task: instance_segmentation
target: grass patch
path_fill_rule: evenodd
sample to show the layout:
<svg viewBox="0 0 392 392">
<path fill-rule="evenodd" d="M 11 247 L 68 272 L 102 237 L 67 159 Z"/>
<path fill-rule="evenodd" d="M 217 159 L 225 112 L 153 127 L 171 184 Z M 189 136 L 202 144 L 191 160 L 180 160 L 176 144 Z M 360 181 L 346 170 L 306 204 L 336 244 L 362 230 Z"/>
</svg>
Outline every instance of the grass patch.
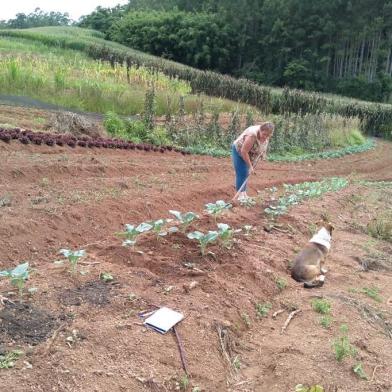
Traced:
<svg viewBox="0 0 392 392">
<path fill-rule="evenodd" d="M 374 238 L 387 241 L 392 243 L 392 213 L 382 213 L 376 217 L 370 222 L 368 223 L 367 228 L 367 233 Z"/>
<path fill-rule="evenodd" d="M 326 315 L 330 314 L 331 310 L 331 304 L 328 300 L 324 299 L 313 299 L 311 302 L 312 309 L 318 313 L 325 315 Z"/>
<path fill-rule="evenodd" d="M 320 324 L 323 328 L 328 329 L 329 329 L 331 325 L 333 320 L 331 316 L 330 315 L 326 315 L 320 318 Z"/>
<path fill-rule="evenodd" d="M 380 290 L 379 289 L 375 287 L 368 288 L 364 287 L 366 288 L 362 288 L 361 292 L 376 301 L 381 303 L 382 301 L 382 299 L 379 294 Z"/>
<path fill-rule="evenodd" d="M 272 307 L 273 306 L 269 303 L 258 303 L 255 305 L 257 317 L 262 318 L 267 317 L 268 314 Z"/>
</svg>

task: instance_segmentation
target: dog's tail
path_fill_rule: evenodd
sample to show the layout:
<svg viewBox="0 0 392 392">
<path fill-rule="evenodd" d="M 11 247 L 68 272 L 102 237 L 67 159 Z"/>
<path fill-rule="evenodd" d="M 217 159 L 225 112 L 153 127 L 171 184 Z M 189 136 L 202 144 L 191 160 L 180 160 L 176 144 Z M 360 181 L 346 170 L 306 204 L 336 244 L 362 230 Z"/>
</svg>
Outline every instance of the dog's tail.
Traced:
<svg viewBox="0 0 392 392">
<path fill-rule="evenodd" d="M 308 288 L 308 289 L 312 288 L 316 288 L 321 287 L 324 285 L 325 279 L 325 275 L 320 275 L 318 278 L 312 281 L 304 282 L 304 288 Z"/>
</svg>

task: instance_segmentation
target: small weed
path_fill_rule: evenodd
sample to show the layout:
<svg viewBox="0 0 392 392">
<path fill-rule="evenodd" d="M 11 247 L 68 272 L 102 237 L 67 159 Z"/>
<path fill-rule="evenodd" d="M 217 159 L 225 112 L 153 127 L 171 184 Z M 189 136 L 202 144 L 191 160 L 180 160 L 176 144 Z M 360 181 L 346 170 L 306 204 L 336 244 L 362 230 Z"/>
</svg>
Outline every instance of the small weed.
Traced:
<svg viewBox="0 0 392 392">
<path fill-rule="evenodd" d="M 352 345 L 350 343 L 347 335 L 348 333 L 348 329 L 347 325 L 343 324 L 342 324 L 340 328 L 340 330 L 341 336 L 334 340 L 333 344 L 333 348 L 335 355 L 336 361 L 340 362 L 347 357 L 353 357 L 355 356 L 357 352 L 356 348 Z"/>
<path fill-rule="evenodd" d="M 0 369 L 8 369 L 14 367 L 16 359 L 17 360 L 22 354 L 23 356 L 23 351 L 18 350 L 14 350 L 10 352 L 5 354 L 0 355 Z"/>
<path fill-rule="evenodd" d="M 243 321 L 247 328 L 250 328 L 251 324 L 251 320 L 248 314 L 246 313 L 242 313 L 241 317 Z"/>
<path fill-rule="evenodd" d="M 369 379 L 363 368 L 362 363 L 358 363 L 352 367 L 353 372 L 357 375 L 360 379 L 367 380 Z"/>
<path fill-rule="evenodd" d="M 241 366 L 241 362 L 239 356 L 235 356 L 235 357 L 232 362 L 233 367 L 237 370 L 240 370 Z"/>
<path fill-rule="evenodd" d="M 104 282 L 106 282 L 104 283 L 110 282 L 114 280 L 114 278 L 111 274 L 106 272 L 102 272 L 100 275 L 100 279 Z"/>
<path fill-rule="evenodd" d="M 196 386 L 192 388 L 192 392 L 201 392 L 201 388 L 197 386 Z"/>
<path fill-rule="evenodd" d="M 379 294 L 379 289 L 375 287 L 368 288 L 364 287 L 366 288 L 362 288 L 361 292 L 365 294 L 369 297 L 376 301 L 381 303 L 382 301 L 382 299 Z"/>
<path fill-rule="evenodd" d="M 257 315 L 259 318 L 263 318 L 267 316 L 272 306 L 270 303 L 257 303 L 255 306 Z"/>
<path fill-rule="evenodd" d="M 43 188 L 47 188 L 50 184 L 50 182 L 48 178 L 44 177 L 45 178 L 42 178 L 40 182 L 40 186 Z"/>
<path fill-rule="evenodd" d="M 286 279 L 280 277 L 278 278 L 277 278 L 275 282 L 277 287 L 280 291 L 284 290 L 287 286 L 287 282 Z"/>
<path fill-rule="evenodd" d="M 319 385 L 307 386 L 302 385 L 304 384 L 300 384 L 296 385 L 294 392 L 323 392 L 325 391 L 323 387 Z"/>
<path fill-rule="evenodd" d="M 331 309 L 331 304 L 328 300 L 324 299 L 313 299 L 311 303 L 313 310 L 317 312 L 318 313 L 326 315 L 330 313 Z"/>
<path fill-rule="evenodd" d="M 328 329 L 329 329 L 331 325 L 333 320 L 332 320 L 331 316 L 327 315 L 324 316 L 320 318 L 320 323 L 323 328 Z"/>
<path fill-rule="evenodd" d="M 185 375 L 180 379 L 179 384 L 180 390 L 185 391 L 186 391 L 189 386 L 190 381 L 189 380 L 188 376 L 186 375 Z"/>
</svg>

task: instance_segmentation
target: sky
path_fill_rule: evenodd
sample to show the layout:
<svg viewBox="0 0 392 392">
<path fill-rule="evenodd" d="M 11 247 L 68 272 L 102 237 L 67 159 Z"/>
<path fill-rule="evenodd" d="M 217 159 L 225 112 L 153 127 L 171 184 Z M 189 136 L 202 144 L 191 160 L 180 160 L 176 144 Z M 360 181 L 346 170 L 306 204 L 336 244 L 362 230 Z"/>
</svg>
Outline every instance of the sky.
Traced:
<svg viewBox="0 0 392 392">
<path fill-rule="evenodd" d="M 45 11 L 49 11 L 68 12 L 71 18 L 72 19 L 77 20 L 81 16 L 91 13 L 97 6 L 108 7 L 112 7 L 118 4 L 124 4 L 128 3 L 128 0 L 67 0 L 63 1 L 49 0 L 13 0 L 9 1 L 5 0 L 0 0 L 0 20 L 6 20 L 14 18 L 17 13 L 23 13 L 27 14 L 34 11 L 34 9 L 38 7 Z"/>
</svg>

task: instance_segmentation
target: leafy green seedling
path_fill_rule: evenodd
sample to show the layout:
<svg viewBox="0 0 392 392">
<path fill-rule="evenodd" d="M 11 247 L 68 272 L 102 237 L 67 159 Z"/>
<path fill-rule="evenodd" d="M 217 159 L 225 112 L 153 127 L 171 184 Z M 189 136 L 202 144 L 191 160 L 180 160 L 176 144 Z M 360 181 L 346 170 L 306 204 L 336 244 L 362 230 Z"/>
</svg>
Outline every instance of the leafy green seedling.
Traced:
<svg viewBox="0 0 392 392">
<path fill-rule="evenodd" d="M 195 232 L 188 233 L 187 237 L 192 240 L 196 240 L 198 241 L 202 256 L 206 255 L 205 254 L 206 249 L 208 245 L 213 243 L 217 240 L 219 235 L 217 231 L 208 231 L 208 233 L 204 234 L 204 233 L 197 231 L 193 231 Z"/>
<path fill-rule="evenodd" d="M 136 238 L 141 234 L 150 231 L 153 227 L 150 223 L 144 222 L 137 226 L 129 224 L 125 224 L 125 231 L 123 232 L 115 233 L 119 236 L 125 237 L 127 239 L 123 242 L 122 246 L 131 246 L 133 247 L 136 243 Z"/>
<path fill-rule="evenodd" d="M 193 221 L 199 218 L 200 217 L 196 214 L 192 212 L 182 213 L 178 211 L 172 210 L 170 210 L 169 213 L 175 216 L 177 220 L 180 224 L 180 230 L 183 234 L 184 233 Z"/>
<path fill-rule="evenodd" d="M 257 303 L 255 306 L 257 315 L 259 318 L 263 318 L 267 316 L 272 306 L 270 303 Z"/>
<path fill-rule="evenodd" d="M 17 288 L 19 293 L 20 298 L 22 298 L 26 280 L 29 278 L 29 263 L 27 262 L 22 264 L 21 264 L 14 268 L 14 269 L 2 271 L 0 273 L 0 277 L 6 277 L 10 279 L 11 284 Z"/>
<path fill-rule="evenodd" d="M 66 249 L 61 249 L 59 253 L 63 255 L 66 259 L 67 258 L 71 265 L 71 272 L 74 273 L 76 272 L 77 265 L 79 261 L 81 258 L 86 256 L 86 254 L 85 250 L 81 250 L 73 251 Z"/>
<path fill-rule="evenodd" d="M 318 313 L 323 314 L 325 315 L 330 313 L 331 309 L 331 304 L 328 300 L 324 299 L 313 299 L 311 303 L 313 310 L 317 312 Z"/>
<path fill-rule="evenodd" d="M 222 212 L 231 208 L 232 208 L 232 205 L 222 200 L 219 200 L 214 203 L 207 203 L 205 206 L 205 210 L 208 214 L 213 215 L 216 223 L 217 216 L 221 214 Z"/>
<path fill-rule="evenodd" d="M 159 220 L 148 222 L 152 225 L 152 229 L 157 236 L 157 240 L 161 237 L 165 236 L 170 233 L 178 231 L 178 227 L 172 227 L 167 230 L 163 229 L 168 223 L 172 222 L 172 219 L 157 219 Z"/>
<path fill-rule="evenodd" d="M 15 363 L 15 362 L 20 356 L 24 354 L 23 351 L 17 350 L 13 350 L 13 351 L 3 354 L 0 355 L 0 369 L 8 369 L 14 367 Z"/>
<path fill-rule="evenodd" d="M 367 374 L 365 372 L 363 368 L 362 363 L 358 363 L 352 367 L 353 372 L 360 378 L 364 380 L 368 380 L 369 379 Z"/>
<path fill-rule="evenodd" d="M 106 282 L 104 283 L 110 282 L 114 280 L 114 278 L 111 274 L 106 272 L 102 272 L 100 275 L 100 279 L 104 282 Z"/>
<path fill-rule="evenodd" d="M 333 348 L 335 355 L 336 361 L 341 362 L 344 358 L 349 357 L 353 357 L 355 356 L 357 351 L 355 347 L 354 346 L 350 344 L 348 337 L 348 329 L 347 325 L 343 324 L 342 324 L 340 328 L 341 336 L 334 340 L 333 344 Z"/>
<path fill-rule="evenodd" d="M 218 223 L 217 226 L 218 226 L 218 230 L 219 238 L 220 238 L 222 242 L 224 247 L 230 249 L 232 244 L 234 234 L 237 233 L 241 232 L 241 229 L 236 229 L 238 230 L 233 229 L 227 224 L 222 223 Z"/>
</svg>

